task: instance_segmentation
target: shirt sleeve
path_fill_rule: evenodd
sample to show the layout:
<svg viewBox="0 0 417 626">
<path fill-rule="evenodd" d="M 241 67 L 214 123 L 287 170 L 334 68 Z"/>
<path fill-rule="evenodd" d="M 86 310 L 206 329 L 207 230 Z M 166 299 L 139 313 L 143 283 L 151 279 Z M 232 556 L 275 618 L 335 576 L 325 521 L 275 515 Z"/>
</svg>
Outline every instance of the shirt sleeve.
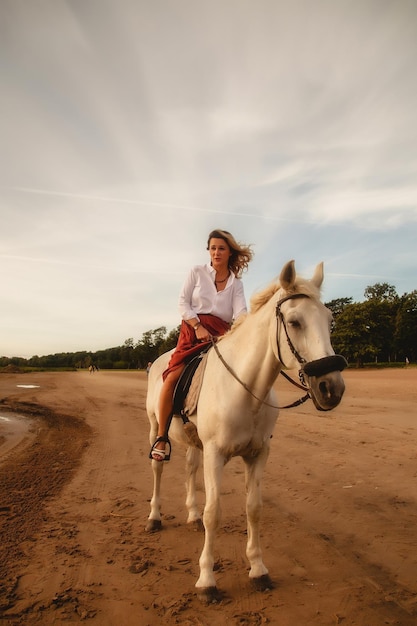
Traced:
<svg viewBox="0 0 417 626">
<path fill-rule="evenodd" d="M 247 307 L 244 292 L 243 282 L 239 279 L 235 279 L 233 285 L 234 288 L 233 293 L 233 300 L 232 304 L 233 310 L 233 319 L 235 320 L 242 314 L 247 312 Z"/>
<path fill-rule="evenodd" d="M 179 310 L 182 320 L 186 321 L 193 318 L 198 317 L 197 313 L 193 310 L 192 305 L 192 298 L 195 285 L 196 279 L 194 268 L 192 268 L 189 272 L 184 282 L 180 292 L 179 299 Z"/>
</svg>

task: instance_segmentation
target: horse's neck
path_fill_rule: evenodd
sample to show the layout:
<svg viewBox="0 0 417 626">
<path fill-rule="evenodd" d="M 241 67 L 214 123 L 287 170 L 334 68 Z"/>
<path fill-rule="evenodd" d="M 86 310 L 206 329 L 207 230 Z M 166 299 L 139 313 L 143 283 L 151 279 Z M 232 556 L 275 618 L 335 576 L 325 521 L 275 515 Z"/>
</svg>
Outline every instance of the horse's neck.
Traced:
<svg viewBox="0 0 417 626">
<path fill-rule="evenodd" d="M 270 388 L 278 375 L 281 367 L 272 349 L 272 344 L 276 339 L 276 327 L 273 320 L 274 315 L 271 311 L 271 306 L 267 304 L 254 314 L 248 316 L 244 322 L 232 333 L 219 342 L 219 350 L 227 356 L 228 361 L 239 376 L 249 385 L 255 385 L 259 387 Z"/>
</svg>

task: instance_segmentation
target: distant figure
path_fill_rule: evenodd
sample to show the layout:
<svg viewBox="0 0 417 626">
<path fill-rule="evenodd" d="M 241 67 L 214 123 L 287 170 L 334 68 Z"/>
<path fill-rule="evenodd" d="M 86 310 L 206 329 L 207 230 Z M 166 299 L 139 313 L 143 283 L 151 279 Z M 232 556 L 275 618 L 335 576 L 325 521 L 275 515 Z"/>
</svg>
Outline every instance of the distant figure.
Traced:
<svg viewBox="0 0 417 626">
<path fill-rule="evenodd" d="M 408 366 L 409 364 L 409 360 L 407 356 L 405 358 L 405 365 Z"/>
<path fill-rule="evenodd" d="M 149 376 L 150 367 L 151 369 L 152 362 L 148 362 L 146 369 L 147 376 L 148 374 Z"/>
</svg>

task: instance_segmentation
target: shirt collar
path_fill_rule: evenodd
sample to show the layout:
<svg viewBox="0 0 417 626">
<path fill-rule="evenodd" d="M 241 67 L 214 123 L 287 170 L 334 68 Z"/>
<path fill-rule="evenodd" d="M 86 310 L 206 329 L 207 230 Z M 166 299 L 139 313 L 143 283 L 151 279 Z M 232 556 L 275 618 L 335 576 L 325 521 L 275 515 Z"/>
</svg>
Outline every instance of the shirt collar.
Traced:
<svg viewBox="0 0 417 626">
<path fill-rule="evenodd" d="M 211 264 L 207 263 L 206 266 L 206 267 L 211 275 L 215 274 L 215 270 Z M 234 273 L 229 270 L 229 274 L 228 281 L 230 277 L 235 278 L 235 277 Z M 213 279 L 214 281 L 214 276 Z"/>
</svg>

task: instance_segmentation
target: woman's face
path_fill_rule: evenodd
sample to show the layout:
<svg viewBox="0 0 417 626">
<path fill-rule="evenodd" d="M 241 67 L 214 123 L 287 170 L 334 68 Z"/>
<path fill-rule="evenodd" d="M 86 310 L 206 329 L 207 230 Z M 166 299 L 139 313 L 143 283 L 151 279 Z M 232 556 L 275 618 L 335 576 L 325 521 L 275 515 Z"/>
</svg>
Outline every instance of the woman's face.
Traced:
<svg viewBox="0 0 417 626">
<path fill-rule="evenodd" d="M 209 245 L 209 251 L 212 265 L 217 271 L 222 269 L 226 269 L 228 266 L 229 259 L 232 253 L 230 248 L 226 241 L 222 239 L 218 238 L 211 238 Z"/>
</svg>

